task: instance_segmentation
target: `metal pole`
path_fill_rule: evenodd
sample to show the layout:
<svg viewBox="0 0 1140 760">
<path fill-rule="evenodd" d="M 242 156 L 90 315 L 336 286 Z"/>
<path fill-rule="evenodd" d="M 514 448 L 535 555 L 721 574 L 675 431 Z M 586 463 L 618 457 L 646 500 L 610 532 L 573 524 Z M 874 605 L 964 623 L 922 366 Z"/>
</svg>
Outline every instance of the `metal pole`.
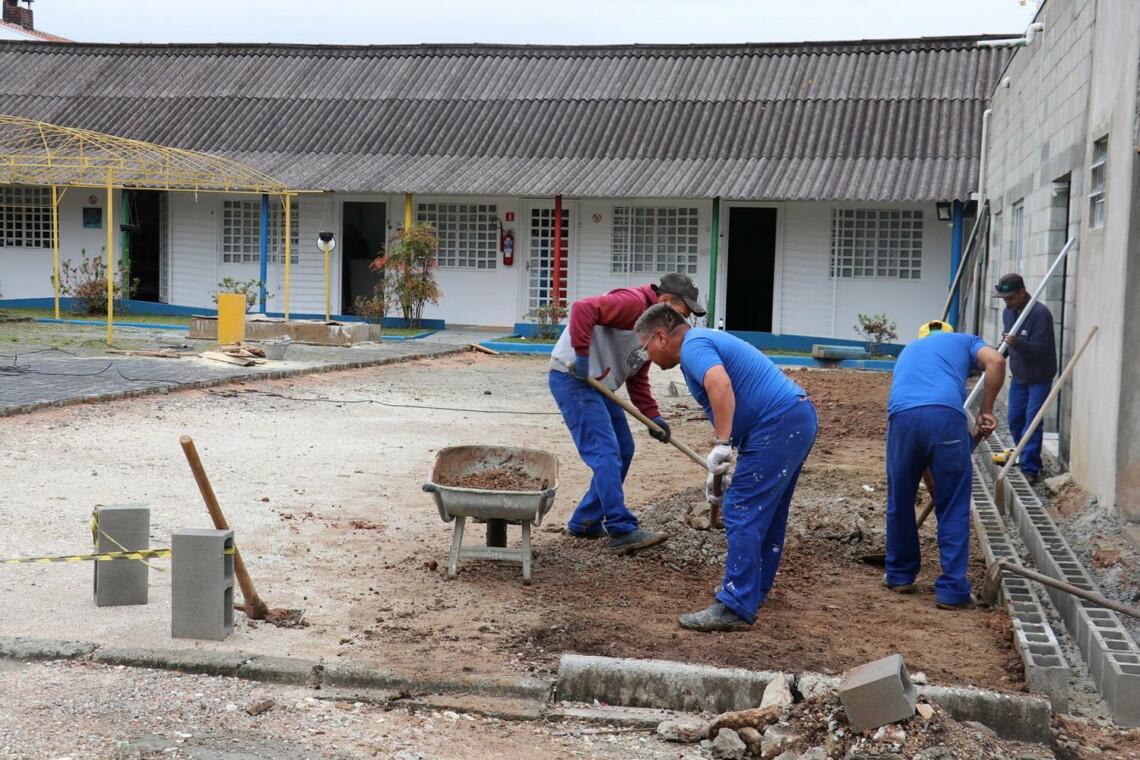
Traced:
<svg viewBox="0 0 1140 760">
<path fill-rule="evenodd" d="M 710 270 L 707 305 L 707 326 L 713 327 L 716 319 L 716 301 L 717 293 L 716 288 L 718 273 L 719 239 L 720 211 L 720 196 L 713 198 L 712 207 L 711 236 L 710 241 Z"/>
<path fill-rule="evenodd" d="M 107 337 L 106 342 L 110 345 L 112 341 L 114 310 L 114 269 L 113 265 L 114 237 L 112 228 L 113 214 L 113 169 L 107 168 L 107 211 L 104 221 L 107 231 L 106 235 L 107 255 L 106 265 L 107 269 Z"/>
<path fill-rule="evenodd" d="M 54 319 L 60 319 L 60 304 L 59 237 L 59 226 L 58 205 L 60 200 L 57 186 L 52 184 L 52 225 L 53 247 L 53 272 L 54 294 Z"/>
</svg>

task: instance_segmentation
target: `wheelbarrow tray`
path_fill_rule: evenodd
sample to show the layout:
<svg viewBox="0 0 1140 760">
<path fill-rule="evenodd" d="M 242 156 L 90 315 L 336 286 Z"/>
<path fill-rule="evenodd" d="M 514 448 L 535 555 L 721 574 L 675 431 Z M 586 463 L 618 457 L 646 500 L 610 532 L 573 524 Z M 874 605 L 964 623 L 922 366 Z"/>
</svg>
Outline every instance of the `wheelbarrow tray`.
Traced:
<svg viewBox="0 0 1140 760">
<path fill-rule="evenodd" d="M 470 558 L 514 561 L 522 564 L 524 584 L 530 584 L 532 557 L 530 534 L 532 524 L 540 524 L 543 517 L 552 507 L 557 486 L 557 458 L 550 454 L 536 449 L 513 447 L 471 445 L 445 448 L 438 451 L 431 481 L 423 485 L 423 490 L 432 493 L 442 520 L 455 523 L 447 573 L 448 578 L 455 578 L 458 572 L 458 563 L 461 558 Z M 508 467 L 516 467 L 527 476 L 539 480 L 544 486 L 541 490 L 515 491 L 456 487 L 440 484 L 441 479 L 453 480 L 484 471 Z M 463 546 L 464 528 L 467 518 L 487 521 L 487 547 Z M 522 530 L 522 548 L 506 548 L 506 523 L 518 523 Z"/>
<path fill-rule="evenodd" d="M 447 523 L 459 516 L 483 519 L 500 519 L 514 521 L 531 521 L 537 526 L 552 506 L 557 487 L 558 461 L 553 455 L 541 450 L 517 447 L 471 445 L 444 448 L 438 451 L 430 482 L 425 484 L 422 489 L 433 494 L 442 519 Z M 439 481 L 460 478 L 483 471 L 508 467 L 517 467 L 527 476 L 544 482 L 548 486 L 540 490 L 516 491 L 466 488 L 442 485 Z"/>
</svg>

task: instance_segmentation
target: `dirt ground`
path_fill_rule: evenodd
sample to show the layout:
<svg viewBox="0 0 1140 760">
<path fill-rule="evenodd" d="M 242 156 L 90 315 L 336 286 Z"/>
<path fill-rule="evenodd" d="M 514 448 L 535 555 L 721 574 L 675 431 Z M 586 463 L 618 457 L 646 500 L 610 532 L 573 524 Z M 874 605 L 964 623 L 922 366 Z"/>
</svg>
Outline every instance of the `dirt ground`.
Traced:
<svg viewBox="0 0 1140 760">
<path fill-rule="evenodd" d="M 95 504 L 144 503 L 152 507 L 152 546 L 167 546 L 170 530 L 209 524 L 179 445 L 179 435 L 192 436 L 261 595 L 272 607 L 304 610 L 305 627 L 281 628 L 239 618 L 227 641 L 207 644 L 169 638 L 169 578 L 153 573 L 148 608 L 90 608 L 90 567 L 21 565 L 0 575 L 0 602 L 7 611 L 0 633 L 146 646 L 215 648 L 355 663 L 426 676 L 530 675 L 551 678 L 563 653 L 657 659 L 759 670 L 833 673 L 897 652 L 931 683 L 1022 693 L 1026 686 L 1004 612 L 984 606 L 971 611 L 943 611 L 934 606 L 932 583 L 938 572 L 933 519 L 922 529 L 923 567 L 916 595 L 900 596 L 881 588 L 882 568 L 860 559 L 883 551 L 885 406 L 890 373 L 789 368 L 817 405 L 821 430 L 797 488 L 780 576 L 752 631 L 723 634 L 701 634 L 680 629 L 676 616 L 707 607 L 722 576 L 724 533 L 704 528 L 703 471 L 673 447 L 656 442 L 634 424 L 638 450 L 626 484 L 627 499 L 645 527 L 670 533 L 667 544 L 629 556 L 614 556 L 603 542 L 572 538 L 561 529 L 589 480 L 546 387 L 545 357 L 475 354 L 66 408 L 0 420 L 0 460 L 7 475 L 0 488 L 0 517 L 10 529 L 0 543 L 2 556 L 75 553 Z M 560 466 L 556 504 L 535 532 L 533 583 L 525 586 L 517 563 L 462 559 L 456 580 L 445 577 L 451 532 L 423 487 L 440 447 L 462 444 L 533 447 L 556 455 Z M 676 438 L 703 454 L 712 444 L 711 428 L 675 371 L 652 370 L 653 388 Z M 1140 735 L 1107 738 L 1094 716 L 1075 715 L 1058 723 L 1074 745 L 1069 758 L 1098 743 L 1140 756 Z M 975 546 L 969 576 L 979 589 L 985 571 Z M 483 525 L 467 530 L 467 543 L 483 543 Z M 1127 551 L 1111 564 L 1135 568 Z M 520 532 L 512 525 L 507 540 L 517 546 Z"/>
</svg>

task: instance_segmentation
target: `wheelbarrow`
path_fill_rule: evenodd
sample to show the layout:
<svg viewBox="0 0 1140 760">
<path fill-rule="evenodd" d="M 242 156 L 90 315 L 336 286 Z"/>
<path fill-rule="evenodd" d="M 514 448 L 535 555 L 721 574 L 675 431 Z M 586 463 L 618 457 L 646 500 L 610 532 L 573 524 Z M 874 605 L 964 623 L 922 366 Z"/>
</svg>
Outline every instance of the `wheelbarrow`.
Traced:
<svg viewBox="0 0 1140 760">
<path fill-rule="evenodd" d="M 557 485 L 558 463 L 556 457 L 540 450 L 515 447 L 471 445 L 443 448 L 438 452 L 430 481 L 422 485 L 423 490 L 433 495 L 441 517 L 445 523 L 455 521 L 447 573 L 448 579 L 456 578 L 460 558 L 503 560 L 521 562 L 524 584 L 531 584 L 532 551 L 531 546 L 531 526 L 540 524 L 543 517 L 552 508 Z M 517 468 L 528 477 L 538 480 L 544 486 L 539 490 L 494 490 L 443 485 L 441 481 L 452 481 L 481 472 L 507 467 Z M 487 525 L 486 546 L 463 546 L 463 536 L 467 518 L 485 521 Z M 521 548 L 506 547 L 506 528 L 508 524 L 521 524 Z"/>
</svg>

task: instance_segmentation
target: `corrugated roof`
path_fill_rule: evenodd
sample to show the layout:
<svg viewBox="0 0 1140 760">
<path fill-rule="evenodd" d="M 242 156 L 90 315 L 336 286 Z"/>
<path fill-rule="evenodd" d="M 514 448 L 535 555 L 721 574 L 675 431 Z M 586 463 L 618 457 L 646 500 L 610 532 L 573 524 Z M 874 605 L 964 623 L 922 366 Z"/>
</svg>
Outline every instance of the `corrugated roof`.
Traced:
<svg viewBox="0 0 1140 760">
<path fill-rule="evenodd" d="M 207 45 L 109 45 L 0 42 L 0 112 L 220 155 L 253 166 L 298 188 L 374 192 L 593 197 L 722 197 L 726 199 L 927 201 L 966 197 L 976 183 L 982 112 L 1011 52 L 975 45 L 979 37 L 757 45 L 551 47 L 478 45 L 371 46 Z"/>
</svg>

